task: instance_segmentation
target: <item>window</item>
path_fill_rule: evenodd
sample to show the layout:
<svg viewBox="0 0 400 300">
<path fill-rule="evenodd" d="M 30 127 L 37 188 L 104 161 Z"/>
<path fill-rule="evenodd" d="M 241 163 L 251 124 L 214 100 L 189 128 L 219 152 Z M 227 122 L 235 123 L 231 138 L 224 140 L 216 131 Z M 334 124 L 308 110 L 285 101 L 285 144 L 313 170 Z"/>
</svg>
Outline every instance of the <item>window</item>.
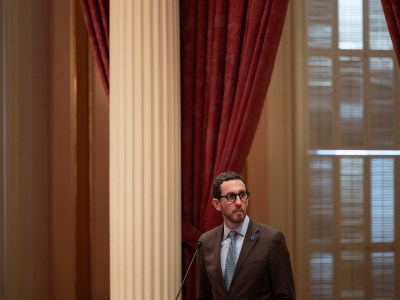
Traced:
<svg viewBox="0 0 400 300">
<path fill-rule="evenodd" d="M 400 83 L 397 63 L 388 31 L 380 0 L 307 0 L 307 67 L 308 170 L 307 215 L 308 225 L 308 270 L 309 294 L 307 299 L 400 299 L 400 214 Z"/>
</svg>

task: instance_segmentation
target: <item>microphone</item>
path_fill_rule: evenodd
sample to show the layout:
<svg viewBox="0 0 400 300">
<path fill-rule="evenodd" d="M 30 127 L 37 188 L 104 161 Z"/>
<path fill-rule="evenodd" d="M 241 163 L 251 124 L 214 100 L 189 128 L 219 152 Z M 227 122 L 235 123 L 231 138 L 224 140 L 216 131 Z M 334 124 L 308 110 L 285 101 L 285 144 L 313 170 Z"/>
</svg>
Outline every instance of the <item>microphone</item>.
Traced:
<svg viewBox="0 0 400 300">
<path fill-rule="evenodd" d="M 184 284 L 187 276 L 191 268 L 193 262 L 197 254 L 199 249 L 200 249 L 202 245 L 202 241 L 200 240 L 199 240 L 196 246 L 196 250 L 191 261 L 187 271 L 183 279 L 182 284 L 175 299 L 176 300 L 177 300 L 180 294 Z"/>
</svg>

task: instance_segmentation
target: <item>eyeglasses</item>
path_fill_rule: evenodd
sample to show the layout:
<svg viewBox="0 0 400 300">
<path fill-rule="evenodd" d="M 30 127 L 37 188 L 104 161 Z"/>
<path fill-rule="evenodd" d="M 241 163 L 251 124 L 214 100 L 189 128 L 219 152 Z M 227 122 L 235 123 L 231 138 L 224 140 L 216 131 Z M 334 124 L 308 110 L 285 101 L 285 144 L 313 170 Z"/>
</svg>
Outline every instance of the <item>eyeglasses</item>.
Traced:
<svg viewBox="0 0 400 300">
<path fill-rule="evenodd" d="M 246 192 L 241 192 L 237 194 L 231 193 L 230 193 L 226 195 L 220 196 L 219 199 L 224 198 L 226 198 L 227 202 L 231 203 L 235 202 L 235 201 L 238 195 L 241 202 L 246 202 L 248 199 L 250 193 Z"/>
</svg>

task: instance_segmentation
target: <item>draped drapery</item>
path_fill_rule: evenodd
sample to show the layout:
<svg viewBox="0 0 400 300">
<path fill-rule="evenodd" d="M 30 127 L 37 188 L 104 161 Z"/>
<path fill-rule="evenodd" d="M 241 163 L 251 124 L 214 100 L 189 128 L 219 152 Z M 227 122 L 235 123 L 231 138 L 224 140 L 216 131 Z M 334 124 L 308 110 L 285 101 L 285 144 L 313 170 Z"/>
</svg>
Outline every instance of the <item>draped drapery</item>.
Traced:
<svg viewBox="0 0 400 300">
<path fill-rule="evenodd" d="M 219 173 L 227 170 L 242 171 L 255 133 L 269 85 L 288 5 L 288 0 L 256 0 L 212 1 L 180 0 L 181 59 L 182 147 L 182 207 L 183 273 L 187 270 L 198 239 L 203 232 L 216 226 L 222 222 L 222 218 L 211 204 L 211 184 L 214 177 Z M 195 267 L 191 269 L 185 285 L 184 292 L 185 299 L 196 299 Z"/>
<path fill-rule="evenodd" d="M 386 19 L 388 27 L 393 44 L 397 59 L 399 65 L 400 67 L 400 2 L 397 0 L 381 0 L 383 9 Z"/>
<path fill-rule="evenodd" d="M 109 0 L 80 0 L 80 1 L 91 46 L 103 85 L 107 96 L 109 95 Z"/>
</svg>

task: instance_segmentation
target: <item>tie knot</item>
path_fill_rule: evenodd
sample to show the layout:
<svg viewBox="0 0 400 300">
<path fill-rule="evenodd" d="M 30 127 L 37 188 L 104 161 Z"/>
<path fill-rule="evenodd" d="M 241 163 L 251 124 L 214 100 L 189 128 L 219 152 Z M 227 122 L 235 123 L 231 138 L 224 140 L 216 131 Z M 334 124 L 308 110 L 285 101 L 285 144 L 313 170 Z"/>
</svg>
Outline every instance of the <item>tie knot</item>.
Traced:
<svg viewBox="0 0 400 300">
<path fill-rule="evenodd" d="M 237 233 L 236 231 L 230 231 L 229 233 L 229 237 L 232 239 L 236 239 Z"/>
</svg>

